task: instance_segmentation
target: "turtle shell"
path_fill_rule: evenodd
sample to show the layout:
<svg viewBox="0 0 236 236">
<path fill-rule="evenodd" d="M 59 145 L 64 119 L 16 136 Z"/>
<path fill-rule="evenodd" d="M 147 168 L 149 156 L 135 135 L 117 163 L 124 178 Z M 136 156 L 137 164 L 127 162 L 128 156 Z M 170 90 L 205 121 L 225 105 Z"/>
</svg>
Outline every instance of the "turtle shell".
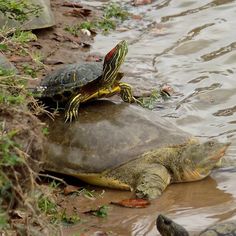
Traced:
<svg viewBox="0 0 236 236">
<path fill-rule="evenodd" d="M 7 26 L 11 28 L 14 27 L 20 27 L 21 29 L 28 30 L 38 29 L 50 27 L 55 25 L 55 22 L 53 14 L 51 10 L 50 4 L 50 0 L 28 0 L 27 2 L 30 4 L 34 4 L 39 6 L 40 10 L 40 15 L 38 16 L 30 16 L 27 22 L 24 22 L 24 23 L 13 20 L 10 19 L 5 16 L 4 15 L 4 14 L 0 12 L 0 27 Z"/>
<path fill-rule="evenodd" d="M 179 145 L 187 143 L 192 136 L 179 129 L 171 123 L 157 115 L 157 112 L 150 111 L 136 105 L 132 105 L 125 103 L 116 103 L 106 100 L 96 100 L 81 109 L 78 121 L 65 126 L 63 118 L 54 120 L 54 122 L 48 121 L 49 131 L 45 145 L 46 155 L 45 154 L 46 169 L 69 175 L 80 173 L 99 173 L 105 170 L 117 167 L 132 160 L 139 158 L 141 154 L 145 153 L 154 149 L 175 145 Z"/>
<path fill-rule="evenodd" d="M 40 85 L 41 97 L 47 97 L 52 98 L 55 100 L 61 100 L 61 95 L 65 98 L 70 97 L 73 93 L 78 91 L 80 88 L 97 79 L 101 76 L 102 72 L 102 63 L 94 62 L 79 64 L 72 64 L 68 65 L 64 68 L 57 70 L 45 77 L 42 81 Z"/>
</svg>

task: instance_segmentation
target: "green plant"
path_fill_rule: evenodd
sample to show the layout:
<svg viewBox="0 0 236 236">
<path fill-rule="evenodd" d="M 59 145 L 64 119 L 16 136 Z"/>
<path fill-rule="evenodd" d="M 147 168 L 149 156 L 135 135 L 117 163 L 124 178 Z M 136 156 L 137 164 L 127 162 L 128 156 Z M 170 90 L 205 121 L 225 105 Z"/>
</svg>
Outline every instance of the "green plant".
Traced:
<svg viewBox="0 0 236 236">
<path fill-rule="evenodd" d="M 66 213 L 65 209 L 62 213 L 60 219 L 61 217 L 61 222 L 67 224 L 74 224 L 80 221 L 80 217 L 76 214 L 70 215 L 66 214 Z"/>
<path fill-rule="evenodd" d="M 20 164 L 24 162 L 24 159 L 22 158 L 14 152 L 13 153 L 12 149 L 18 149 L 19 147 L 19 146 L 15 141 L 14 143 L 13 138 L 17 133 L 19 131 L 15 130 L 13 130 L 7 133 L 3 132 L 0 141 L 0 156 L 2 157 L 0 160 L 0 166 L 8 167 Z"/>
<path fill-rule="evenodd" d="M 11 37 L 11 40 L 16 43 L 24 44 L 32 41 L 37 41 L 37 36 L 33 33 L 30 31 L 24 31 L 16 30 Z"/>
<path fill-rule="evenodd" d="M 128 11 L 127 11 L 121 7 L 122 6 L 116 3 L 111 3 L 105 7 L 104 12 L 104 17 L 108 19 L 113 18 L 120 19 L 122 21 L 127 20 L 129 16 L 129 15 Z"/>
<path fill-rule="evenodd" d="M 20 201 L 24 202 L 23 190 L 20 184 L 22 180 L 18 174 L 16 170 L 22 170 L 27 165 L 25 153 L 21 150 L 21 146 L 14 140 L 18 134 L 19 130 L 5 130 L 5 123 L 2 121 L 0 124 L 0 201 L 1 205 L 0 214 L 0 226 L 4 227 L 8 227 L 9 210 L 12 206 Z"/>
<path fill-rule="evenodd" d="M 38 200 L 38 206 L 41 212 L 42 212 L 48 215 L 54 215 L 58 213 L 57 211 L 57 207 L 56 203 L 53 202 L 48 196 L 42 195 L 41 195 Z"/>
<path fill-rule="evenodd" d="M 96 210 L 95 211 L 94 210 L 92 214 L 98 217 L 104 218 L 107 217 L 108 213 L 108 206 L 104 205 L 100 207 Z"/>
<path fill-rule="evenodd" d="M 55 180 L 54 180 L 50 183 L 49 187 L 50 185 L 50 188 L 54 189 L 58 188 L 61 184 L 61 183 Z M 47 127 L 44 129 L 49 129 Z M 46 131 L 48 132 L 48 130 Z M 48 134 L 49 133 L 47 133 L 47 134 Z"/>
<path fill-rule="evenodd" d="M 30 54 L 32 59 L 36 64 L 43 65 L 42 60 L 43 60 L 43 56 L 41 52 L 39 51 L 35 51 Z"/>
<path fill-rule="evenodd" d="M 85 21 L 80 24 L 72 25 L 74 26 L 68 26 L 64 29 L 69 32 L 73 35 L 77 37 L 79 34 L 81 29 L 92 30 L 98 29 L 103 31 L 103 33 L 107 34 L 111 30 L 115 30 L 117 25 L 118 21 L 123 21 L 128 19 L 129 15 L 129 13 L 118 4 L 114 3 L 111 3 L 105 7 L 104 10 L 103 16 L 101 18 L 97 18 L 92 21 Z"/>
<path fill-rule="evenodd" d="M 91 21 L 85 21 L 80 24 L 78 24 L 70 26 L 66 26 L 65 29 L 67 31 L 73 35 L 73 36 L 77 37 L 79 34 L 81 29 L 91 30 L 95 28 L 96 28 L 96 26 L 95 22 Z"/>
<path fill-rule="evenodd" d="M 82 22 L 79 26 L 79 29 L 83 29 L 92 30 L 95 26 L 96 24 L 92 21 L 86 21 Z"/>
<path fill-rule="evenodd" d="M 11 77 L 15 75 L 15 71 L 13 69 L 9 69 L 1 68 L 0 66 L 0 76 L 3 76 L 5 80 L 6 76 L 7 77 Z M 3 82 L 5 83 L 7 81 Z"/>
<path fill-rule="evenodd" d="M 96 191 L 92 190 L 92 191 L 85 188 L 82 188 L 82 189 L 75 192 L 75 194 L 79 195 L 83 195 L 85 197 L 89 199 L 95 199 L 95 193 L 94 192 Z"/>
<path fill-rule="evenodd" d="M 26 63 L 24 63 L 23 65 L 22 63 L 23 70 L 25 74 L 31 76 L 32 78 L 36 78 L 37 76 L 37 70 L 33 68 L 33 67 Z"/>
<path fill-rule="evenodd" d="M 4 52 L 8 50 L 8 45 L 4 43 L 0 43 L 0 50 Z"/>
<path fill-rule="evenodd" d="M 78 25 L 74 25 L 70 26 L 66 26 L 64 30 L 68 31 L 69 33 L 76 37 L 79 35 L 80 27 L 79 29 Z"/>
<path fill-rule="evenodd" d="M 6 211 L 5 213 L 0 207 L 0 231 L 1 229 L 4 230 L 8 228 L 9 228 L 9 226 L 8 222 L 9 218 L 7 214 L 6 215 Z"/>
<path fill-rule="evenodd" d="M 151 91 L 151 92 L 150 96 L 146 97 L 141 97 L 137 100 L 140 102 L 141 106 L 142 106 L 151 110 L 155 108 L 157 102 L 160 101 L 161 97 L 162 97 L 160 92 L 158 90 L 155 90 Z"/>
<path fill-rule="evenodd" d="M 113 20 L 109 18 L 103 18 L 97 22 L 97 28 L 101 29 L 104 32 L 102 33 L 107 33 L 111 30 L 115 30 L 116 28 L 116 22 Z"/>
<path fill-rule="evenodd" d="M 28 94 L 23 91 L 26 83 L 26 79 L 20 77 L 16 79 L 15 71 L 13 70 L 6 69 L 2 68 L 0 68 L 0 104 L 6 104 L 18 105 L 22 104 L 25 100 L 27 95 Z"/>
</svg>

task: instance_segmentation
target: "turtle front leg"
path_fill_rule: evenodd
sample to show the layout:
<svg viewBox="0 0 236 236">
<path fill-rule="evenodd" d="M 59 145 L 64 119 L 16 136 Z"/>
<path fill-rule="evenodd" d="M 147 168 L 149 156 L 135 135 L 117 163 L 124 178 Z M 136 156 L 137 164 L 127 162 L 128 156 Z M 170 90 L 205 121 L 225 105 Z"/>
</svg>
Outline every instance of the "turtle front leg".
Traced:
<svg viewBox="0 0 236 236">
<path fill-rule="evenodd" d="M 140 101 L 133 96 L 132 88 L 129 84 L 121 82 L 119 84 L 120 90 L 120 94 L 123 101 L 128 103 L 132 103 L 136 102 L 140 104 Z"/>
<path fill-rule="evenodd" d="M 145 167 L 145 170 L 141 171 L 136 183 L 136 187 L 135 189 L 137 197 L 141 198 L 145 198 L 152 199 L 159 197 L 165 189 L 170 183 L 171 179 L 171 177 L 168 171 L 164 166 L 158 164 L 156 165 L 152 165 Z"/>
<path fill-rule="evenodd" d="M 74 119 L 72 118 L 78 119 L 78 112 L 79 106 L 82 101 L 82 96 L 83 95 L 79 94 L 75 96 L 69 101 L 69 102 L 65 112 L 65 123 L 69 121 L 70 122 Z"/>
<path fill-rule="evenodd" d="M 98 91 L 90 95 L 86 93 L 80 93 L 73 97 L 72 98 L 69 102 L 66 109 L 65 114 L 65 123 L 69 121 L 70 122 L 72 122 L 73 119 L 77 120 L 79 116 L 78 115 L 78 111 L 80 103 L 86 102 L 87 101 L 98 97 Z"/>
</svg>

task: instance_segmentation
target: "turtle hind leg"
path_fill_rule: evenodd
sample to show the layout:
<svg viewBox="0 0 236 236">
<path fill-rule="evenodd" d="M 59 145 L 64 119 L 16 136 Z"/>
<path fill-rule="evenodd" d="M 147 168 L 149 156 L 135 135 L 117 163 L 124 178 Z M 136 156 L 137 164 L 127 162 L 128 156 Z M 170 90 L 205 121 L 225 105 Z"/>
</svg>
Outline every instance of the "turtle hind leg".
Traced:
<svg viewBox="0 0 236 236">
<path fill-rule="evenodd" d="M 132 88 L 129 84 L 121 82 L 119 84 L 120 90 L 120 94 L 123 101 L 129 103 L 133 103 L 135 102 L 140 104 L 140 101 L 133 96 Z"/>
<path fill-rule="evenodd" d="M 73 119 L 77 120 L 78 118 L 78 112 L 79 106 L 83 99 L 82 100 L 82 96 L 83 95 L 79 94 L 75 96 L 69 101 L 69 102 L 65 112 L 65 123 L 69 121 L 70 122 L 72 122 Z"/>
<path fill-rule="evenodd" d="M 136 189 L 135 187 L 136 196 L 140 198 L 144 198 L 153 199 L 159 197 L 165 189 L 170 183 L 171 178 L 169 173 L 167 169 L 163 166 L 158 164 L 156 165 L 151 164 L 153 165 L 148 166 L 140 173 L 136 183 Z"/>
</svg>

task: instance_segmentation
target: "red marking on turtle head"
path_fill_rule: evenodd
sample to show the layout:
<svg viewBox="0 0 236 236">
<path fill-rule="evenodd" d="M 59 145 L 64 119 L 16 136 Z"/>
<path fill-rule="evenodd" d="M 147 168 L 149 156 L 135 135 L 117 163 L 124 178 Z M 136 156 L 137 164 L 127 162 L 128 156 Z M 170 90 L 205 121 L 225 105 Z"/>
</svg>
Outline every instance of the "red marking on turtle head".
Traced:
<svg viewBox="0 0 236 236">
<path fill-rule="evenodd" d="M 116 51 L 116 47 L 114 47 L 110 52 L 109 51 L 105 57 L 105 60 L 103 61 L 106 61 L 110 60 L 113 55 L 114 55 Z"/>
</svg>

